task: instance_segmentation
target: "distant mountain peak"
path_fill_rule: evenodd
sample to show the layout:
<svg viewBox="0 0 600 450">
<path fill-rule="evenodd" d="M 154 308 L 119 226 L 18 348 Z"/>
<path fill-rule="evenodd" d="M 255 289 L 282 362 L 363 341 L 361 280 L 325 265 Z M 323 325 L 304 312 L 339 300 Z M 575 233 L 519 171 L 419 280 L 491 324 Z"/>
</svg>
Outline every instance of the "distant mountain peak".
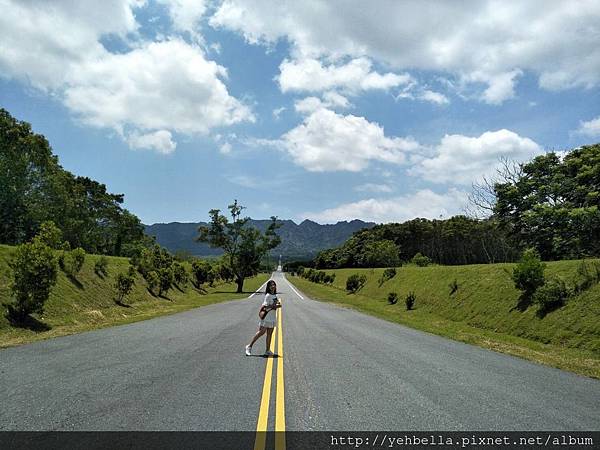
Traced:
<svg viewBox="0 0 600 450">
<path fill-rule="evenodd" d="M 277 230 L 277 234 L 282 238 L 282 243 L 272 251 L 273 255 L 282 255 L 286 260 L 295 259 L 309 259 L 314 257 L 319 251 L 341 245 L 355 232 L 364 228 L 372 228 L 375 224 L 362 221 L 358 219 L 350 221 L 341 221 L 335 224 L 321 224 L 309 219 L 303 220 L 299 225 L 289 219 L 278 219 L 282 226 Z M 199 243 L 194 240 L 198 234 L 198 226 L 207 224 L 203 222 L 171 222 L 169 223 L 158 223 L 151 225 L 145 225 L 146 234 L 156 237 L 158 243 L 173 252 L 182 250 L 197 256 L 214 256 L 222 253 L 220 249 L 210 248 L 206 243 Z M 251 219 L 249 225 L 254 226 L 262 231 L 266 230 L 271 219 Z"/>
</svg>

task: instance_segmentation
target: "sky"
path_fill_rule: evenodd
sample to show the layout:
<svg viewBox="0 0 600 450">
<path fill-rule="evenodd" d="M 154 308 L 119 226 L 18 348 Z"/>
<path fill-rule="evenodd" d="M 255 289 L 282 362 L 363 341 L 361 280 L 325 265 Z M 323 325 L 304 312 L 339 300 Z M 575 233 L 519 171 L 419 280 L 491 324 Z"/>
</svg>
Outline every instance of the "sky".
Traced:
<svg viewBox="0 0 600 450">
<path fill-rule="evenodd" d="M 600 142 L 600 2 L 595 0 L 411 1 L 364 1 L 124 0 L 87 1 L 73 0 L 0 0 L 0 105 L 47 137 L 63 168 L 106 184 L 109 192 L 126 194 L 124 205 L 145 223 L 206 221 L 210 208 L 225 210 L 234 199 L 246 207 L 245 214 L 253 218 L 310 219 L 320 223 L 357 219 L 382 223 L 405 221 L 416 217 L 443 218 L 467 212 L 472 184 L 492 176 L 503 158 L 521 163 L 549 151 L 564 152 L 582 145 Z"/>
</svg>

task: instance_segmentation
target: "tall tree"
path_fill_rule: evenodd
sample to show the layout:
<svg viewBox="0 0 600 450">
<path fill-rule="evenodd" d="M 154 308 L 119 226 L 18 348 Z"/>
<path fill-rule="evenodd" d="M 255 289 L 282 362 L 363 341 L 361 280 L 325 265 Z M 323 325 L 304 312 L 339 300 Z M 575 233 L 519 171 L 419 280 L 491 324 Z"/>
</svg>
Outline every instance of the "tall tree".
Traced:
<svg viewBox="0 0 600 450">
<path fill-rule="evenodd" d="M 213 209 L 209 211 L 211 220 L 208 226 L 203 226 L 198 229 L 199 233 L 197 241 L 208 243 L 211 247 L 223 249 L 227 263 L 234 275 L 238 293 L 242 292 L 245 278 L 256 275 L 260 267 L 260 262 L 267 252 L 279 245 L 281 240 L 276 231 L 281 225 L 277 220 L 276 216 L 271 216 L 271 222 L 264 233 L 253 227 L 247 226 L 249 217 L 240 217 L 244 208 L 235 199 L 233 204 L 228 205 L 231 221 L 225 216 L 221 214 L 219 209 Z"/>
</svg>

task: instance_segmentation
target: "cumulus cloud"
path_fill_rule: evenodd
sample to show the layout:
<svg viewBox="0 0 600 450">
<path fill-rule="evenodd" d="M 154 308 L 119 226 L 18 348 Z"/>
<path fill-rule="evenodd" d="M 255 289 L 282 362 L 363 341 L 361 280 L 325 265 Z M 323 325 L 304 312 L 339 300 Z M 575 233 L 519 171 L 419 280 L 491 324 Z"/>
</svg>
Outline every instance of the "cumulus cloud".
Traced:
<svg viewBox="0 0 600 450">
<path fill-rule="evenodd" d="M 467 193 L 454 189 L 450 189 L 445 193 L 439 194 L 427 189 L 411 194 L 384 199 L 372 198 L 344 204 L 318 212 L 306 212 L 303 217 L 323 223 L 334 223 L 344 220 L 360 219 L 379 223 L 396 222 L 402 222 L 419 217 L 432 219 L 442 217 L 446 218 L 460 213 L 467 200 Z"/>
<path fill-rule="evenodd" d="M 597 42 L 600 31 L 600 3 L 592 0 L 582 0 L 574 3 L 555 0 L 519 1 L 470 0 L 461 2 L 430 0 L 414 2 L 379 1 L 377 8 L 365 8 L 364 3 L 358 0 L 344 2 L 341 8 L 337 2 L 318 0 L 307 2 L 275 0 L 248 3 L 242 0 L 224 0 L 209 20 L 211 25 L 239 32 L 248 42 L 272 45 L 282 38 L 290 43 L 293 62 L 282 64 L 281 84 L 287 88 L 306 88 L 311 81 L 301 76 L 288 76 L 301 62 L 328 58 L 334 60 L 368 58 L 388 65 L 398 70 L 429 70 L 448 73 L 472 83 L 487 85 L 479 95 L 482 100 L 492 104 L 498 104 L 514 96 L 514 88 L 520 74 L 526 72 L 535 73 L 542 88 L 556 90 L 578 87 L 588 88 L 600 85 L 600 47 Z M 325 67 L 311 62 L 319 73 Z M 325 81 L 312 80 L 318 86 Z"/>
<path fill-rule="evenodd" d="M 315 59 L 305 59 L 297 61 L 284 60 L 280 66 L 280 74 L 277 78 L 282 92 L 295 91 L 318 92 L 337 89 L 352 93 L 370 90 L 385 90 L 410 83 L 413 79 L 407 74 L 401 74 L 389 73 L 381 74 L 372 70 L 372 64 L 369 59 L 362 57 L 351 60 L 345 64 L 324 66 L 321 62 Z"/>
<path fill-rule="evenodd" d="M 460 135 L 445 135 L 435 149 L 435 153 L 432 157 L 422 159 L 418 165 L 409 170 L 410 174 L 420 176 L 429 181 L 437 183 L 448 183 L 462 185 L 468 185 L 486 175 L 491 175 L 499 165 L 499 159 L 503 157 L 519 162 L 527 160 L 543 152 L 540 146 L 532 140 L 505 129 L 495 131 L 488 131 L 477 137 L 471 137 Z"/>
<path fill-rule="evenodd" d="M 51 94 L 61 101 L 83 122 L 93 126 L 116 130 L 134 149 L 147 142 L 149 147 L 162 152 L 172 151 L 175 147 L 171 133 L 207 133 L 213 128 L 254 120 L 251 109 L 229 94 L 226 86 L 227 72 L 225 68 L 207 59 L 202 48 L 178 38 L 152 42 L 141 40 L 137 34 L 138 25 L 133 12 L 145 2 L 134 0 L 110 0 L 90 3 L 59 0 L 50 3 L 39 0 L 26 2 L 3 0 L 3 13 L 0 17 L 0 73 L 3 77 L 18 79 Z M 184 27 L 186 19 L 176 19 L 191 7 L 196 8 L 196 18 L 204 12 L 202 8 L 187 1 L 176 0 L 167 2 L 174 21 Z M 116 36 L 130 47 L 118 53 L 109 52 L 100 42 L 104 36 Z"/>
<path fill-rule="evenodd" d="M 324 108 L 319 108 L 306 117 L 301 124 L 284 134 L 278 142 L 291 156 L 294 162 L 308 170 L 316 172 L 333 171 L 348 171 L 355 172 L 365 169 L 371 161 L 381 161 L 400 165 L 405 159 L 405 152 L 416 150 L 419 146 L 414 140 L 402 138 L 385 136 L 383 128 L 376 123 L 367 121 L 364 117 L 359 117 L 352 115 L 341 115 Z"/>
<path fill-rule="evenodd" d="M 187 31 L 197 36 L 196 30 L 199 21 L 206 11 L 206 2 L 203 0 L 158 0 L 158 2 L 167 6 L 171 19 L 175 28 L 181 31 Z"/>
<path fill-rule="evenodd" d="M 171 133 L 166 130 L 158 130 L 158 131 L 142 134 L 135 132 L 126 137 L 126 139 L 131 149 L 150 149 L 155 150 L 160 153 L 167 154 L 171 153 L 176 149 L 176 144 L 173 142 Z"/>
<path fill-rule="evenodd" d="M 206 60 L 201 50 L 180 40 L 151 43 L 123 54 L 106 53 L 102 59 L 82 62 L 78 70 L 67 77 L 68 83 L 63 92 L 65 104 L 85 122 L 94 126 L 121 129 L 128 125 L 145 129 L 170 129 L 183 133 L 206 133 L 212 128 L 254 119 L 249 108 L 228 94 L 227 89 L 221 79 L 226 77 L 226 70 L 212 61 Z"/>
<path fill-rule="evenodd" d="M 308 97 L 295 101 L 294 107 L 297 112 L 304 113 L 311 113 L 322 108 L 338 108 L 345 109 L 352 106 L 346 97 L 334 92 L 328 92 L 323 95 L 323 100 L 316 97 Z"/>
<path fill-rule="evenodd" d="M 580 134 L 588 136 L 593 138 L 600 137 L 600 116 L 596 118 L 588 121 L 582 121 L 577 131 Z"/>
</svg>

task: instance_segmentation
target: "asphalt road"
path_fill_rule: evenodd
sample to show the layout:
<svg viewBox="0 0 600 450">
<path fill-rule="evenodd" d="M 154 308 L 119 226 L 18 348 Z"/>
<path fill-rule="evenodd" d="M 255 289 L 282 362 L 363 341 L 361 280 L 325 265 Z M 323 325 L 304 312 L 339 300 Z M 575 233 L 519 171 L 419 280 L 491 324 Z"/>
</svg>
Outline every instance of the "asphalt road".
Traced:
<svg viewBox="0 0 600 450">
<path fill-rule="evenodd" d="M 263 295 L 217 304 L 161 318 L 0 350 L 0 430 L 235 430 L 256 431 L 260 414 L 268 430 L 284 427 L 289 430 L 600 430 L 600 381 L 421 332 L 329 304 L 313 301 L 292 288 L 281 273 L 274 274 L 283 303 L 281 318 L 283 343 L 279 358 L 245 357 L 243 348 L 257 328 L 257 311 Z M 263 337 L 254 345 L 254 354 L 265 351 Z"/>
</svg>

